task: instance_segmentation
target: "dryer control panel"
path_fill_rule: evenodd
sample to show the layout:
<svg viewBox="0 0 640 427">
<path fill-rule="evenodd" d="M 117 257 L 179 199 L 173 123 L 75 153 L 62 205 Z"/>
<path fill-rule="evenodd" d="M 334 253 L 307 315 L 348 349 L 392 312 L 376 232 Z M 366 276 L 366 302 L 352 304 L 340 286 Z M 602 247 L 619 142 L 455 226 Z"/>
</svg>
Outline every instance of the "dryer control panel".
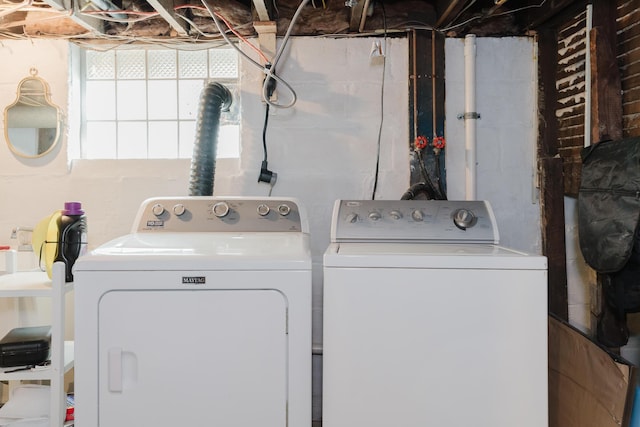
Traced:
<svg viewBox="0 0 640 427">
<path fill-rule="evenodd" d="M 308 227 L 306 215 L 299 202 L 292 198 L 263 198 L 259 199 L 246 197 L 219 197 L 193 196 L 180 198 L 154 198 L 145 200 L 140 207 L 133 227 L 132 232 L 265 232 L 301 232 L 308 233 Z"/>
<path fill-rule="evenodd" d="M 412 200 L 337 200 L 334 207 L 331 232 L 331 242 L 414 242 L 447 243 L 478 243 L 499 244 L 499 237 L 494 215 L 489 203 L 485 201 Z"/>
</svg>

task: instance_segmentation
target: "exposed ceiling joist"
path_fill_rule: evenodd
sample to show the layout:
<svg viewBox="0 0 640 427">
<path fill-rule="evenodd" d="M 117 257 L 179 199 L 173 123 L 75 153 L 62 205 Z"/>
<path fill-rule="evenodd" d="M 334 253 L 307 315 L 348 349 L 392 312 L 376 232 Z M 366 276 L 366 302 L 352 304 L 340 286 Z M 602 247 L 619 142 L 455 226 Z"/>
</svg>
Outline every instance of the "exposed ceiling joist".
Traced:
<svg viewBox="0 0 640 427">
<path fill-rule="evenodd" d="M 218 37 L 218 31 L 209 12 L 199 7 L 201 1 L 211 3 L 212 10 L 228 20 L 227 26 L 235 28 L 242 36 L 255 36 L 258 31 L 250 24 L 257 22 L 275 22 L 276 33 L 282 34 L 287 28 L 301 0 L 277 0 L 277 8 L 274 0 L 122 0 L 43 0 L 47 6 L 38 5 L 43 11 L 50 8 L 60 12 L 61 18 L 46 19 L 30 10 L 30 17 L 26 18 L 27 0 L 24 7 L 3 11 L 3 18 L 0 24 L 0 38 L 4 32 L 11 35 L 21 32 L 25 35 L 64 36 L 80 36 L 85 40 L 91 37 L 87 32 L 93 33 L 98 40 L 103 34 L 116 35 L 136 41 L 136 37 L 176 37 L 201 40 Z M 293 34 L 302 36 L 330 34 L 360 33 L 385 29 L 402 30 L 418 25 L 438 28 L 459 37 L 470 32 L 480 35 L 520 35 L 544 25 L 553 25 L 556 19 L 578 10 L 591 0 L 395 0 L 375 9 L 373 0 L 339 0 L 332 2 L 322 0 L 322 10 L 314 4 L 302 11 L 301 18 L 296 24 Z M 175 6 L 190 8 L 185 14 L 186 20 L 177 12 Z M 0 0 L 0 4 L 12 4 L 17 0 Z M 148 14 L 148 18 L 140 18 L 140 11 Z M 43 30 L 45 23 L 52 28 Z M 149 5 L 156 9 L 151 13 Z M 55 26 L 48 24 L 57 21 Z"/>
<path fill-rule="evenodd" d="M 253 4 L 258 17 L 258 21 L 265 21 L 263 22 L 271 21 L 272 19 L 269 13 L 269 6 L 265 0 L 253 0 Z"/>
<path fill-rule="evenodd" d="M 173 0 L 146 0 L 160 15 L 177 33 L 179 35 L 184 36 L 188 36 L 189 30 L 188 24 L 175 13 Z"/>
<path fill-rule="evenodd" d="M 366 10 L 365 6 L 368 4 L 368 0 L 346 0 L 345 5 L 351 8 L 350 20 L 349 25 L 349 30 L 352 32 L 360 31 L 362 25 L 363 28 L 366 17 Z"/>
<path fill-rule="evenodd" d="M 459 14 L 465 5 L 466 0 L 438 0 L 437 3 L 436 8 L 439 14 L 438 20 L 436 22 L 436 27 L 438 28 L 449 25 L 454 18 Z"/>
<path fill-rule="evenodd" d="M 47 5 L 56 10 L 61 11 L 73 11 L 69 18 L 75 22 L 88 30 L 103 35 L 105 26 L 104 21 L 94 17 L 86 15 L 78 14 L 75 4 L 71 4 L 70 0 L 43 0 Z"/>
<path fill-rule="evenodd" d="M 488 17 L 492 15 L 506 3 L 510 0 L 496 0 L 495 4 L 491 7 L 487 13 Z"/>
<path fill-rule="evenodd" d="M 526 20 L 528 29 L 534 29 L 552 19 L 557 17 L 567 9 L 572 6 L 577 7 L 581 5 L 586 5 L 586 0 L 553 0 L 551 1 L 546 1 L 538 7 L 532 8 L 528 10 L 528 16 Z"/>
</svg>

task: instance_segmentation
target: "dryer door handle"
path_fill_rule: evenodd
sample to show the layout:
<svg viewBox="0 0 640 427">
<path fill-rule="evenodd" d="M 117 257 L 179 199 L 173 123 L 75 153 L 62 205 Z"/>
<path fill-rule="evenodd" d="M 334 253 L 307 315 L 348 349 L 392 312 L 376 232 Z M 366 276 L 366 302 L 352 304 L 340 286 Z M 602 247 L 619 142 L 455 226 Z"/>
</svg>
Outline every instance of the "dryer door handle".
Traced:
<svg viewBox="0 0 640 427">
<path fill-rule="evenodd" d="M 108 354 L 108 385 L 109 391 L 114 392 L 122 392 L 122 348 L 115 347 L 109 349 Z"/>
</svg>

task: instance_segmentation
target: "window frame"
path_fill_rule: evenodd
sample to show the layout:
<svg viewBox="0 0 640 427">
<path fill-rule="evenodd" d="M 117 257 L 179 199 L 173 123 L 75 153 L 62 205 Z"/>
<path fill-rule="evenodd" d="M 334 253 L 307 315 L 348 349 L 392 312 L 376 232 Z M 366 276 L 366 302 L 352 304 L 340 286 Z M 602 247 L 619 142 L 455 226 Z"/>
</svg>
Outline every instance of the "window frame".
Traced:
<svg viewBox="0 0 640 427">
<path fill-rule="evenodd" d="M 236 134 L 235 140 L 229 143 L 234 145 L 217 153 L 219 158 L 239 158 L 240 150 L 240 127 L 241 121 L 239 105 L 240 84 L 240 60 L 236 52 L 235 78 L 223 77 L 211 78 L 211 72 L 212 50 L 225 49 L 233 51 L 231 47 L 224 46 L 216 47 L 205 47 L 201 49 L 206 51 L 206 71 L 207 77 L 184 77 L 180 75 L 180 52 L 185 50 L 168 47 L 164 47 L 133 45 L 134 46 L 119 46 L 103 50 L 114 51 L 114 74 L 113 78 L 97 79 L 93 81 L 106 81 L 113 82 L 115 90 L 114 99 L 114 111 L 116 115 L 114 120 L 107 120 L 103 122 L 115 122 L 115 131 L 117 140 L 120 124 L 134 121 L 146 123 L 146 143 L 145 156 L 135 157 L 125 156 L 121 157 L 118 153 L 118 141 L 115 142 L 115 155 L 91 157 L 87 155 L 88 138 L 87 137 L 88 123 L 93 122 L 98 123 L 102 120 L 88 120 L 87 115 L 87 83 L 91 80 L 88 76 L 87 52 L 95 49 L 88 47 L 78 46 L 75 55 L 77 59 L 77 74 L 79 81 L 72 90 L 78 90 L 76 97 L 80 105 L 76 119 L 76 138 L 70 138 L 68 151 L 69 161 L 82 160 L 161 160 L 184 159 L 190 158 L 190 151 L 186 151 L 193 145 L 194 140 L 190 140 L 186 150 L 181 150 L 179 146 L 187 140 L 181 141 L 181 124 L 193 122 L 193 138 L 197 136 L 197 122 L 200 99 L 194 99 L 193 119 L 186 119 L 182 117 L 179 109 L 180 99 L 180 81 L 193 81 L 202 82 L 202 88 L 208 81 L 215 81 L 224 84 L 232 93 L 234 100 L 229 113 L 223 112 L 221 118 L 221 133 L 227 125 L 235 126 L 230 130 Z M 130 120 L 117 116 L 118 110 L 118 82 L 144 81 L 145 99 L 145 120 Z M 149 86 L 155 81 L 175 81 L 176 101 L 176 111 L 175 118 L 167 119 L 149 119 Z M 149 144 L 151 140 L 150 122 L 168 122 L 175 123 L 176 129 L 175 156 L 150 156 Z M 144 51 L 144 58 L 145 66 L 144 77 L 135 79 L 119 78 L 117 65 L 118 57 L 117 52 L 124 50 L 135 50 Z M 151 78 L 149 74 L 149 54 L 151 50 L 173 51 L 176 69 L 175 77 Z M 185 152 L 189 152 L 189 156 L 185 156 Z"/>
</svg>

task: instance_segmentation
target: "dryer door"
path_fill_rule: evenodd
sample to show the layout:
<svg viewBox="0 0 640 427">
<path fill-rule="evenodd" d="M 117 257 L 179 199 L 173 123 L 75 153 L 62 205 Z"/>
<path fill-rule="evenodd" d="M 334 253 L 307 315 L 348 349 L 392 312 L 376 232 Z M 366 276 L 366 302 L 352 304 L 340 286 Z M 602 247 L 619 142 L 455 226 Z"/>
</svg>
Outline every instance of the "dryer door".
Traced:
<svg viewBox="0 0 640 427">
<path fill-rule="evenodd" d="M 287 308 L 284 295 L 274 290 L 173 290 L 135 291 L 109 291 L 99 302 L 99 418 L 101 427 L 180 426 L 285 426 L 287 401 Z"/>
</svg>

